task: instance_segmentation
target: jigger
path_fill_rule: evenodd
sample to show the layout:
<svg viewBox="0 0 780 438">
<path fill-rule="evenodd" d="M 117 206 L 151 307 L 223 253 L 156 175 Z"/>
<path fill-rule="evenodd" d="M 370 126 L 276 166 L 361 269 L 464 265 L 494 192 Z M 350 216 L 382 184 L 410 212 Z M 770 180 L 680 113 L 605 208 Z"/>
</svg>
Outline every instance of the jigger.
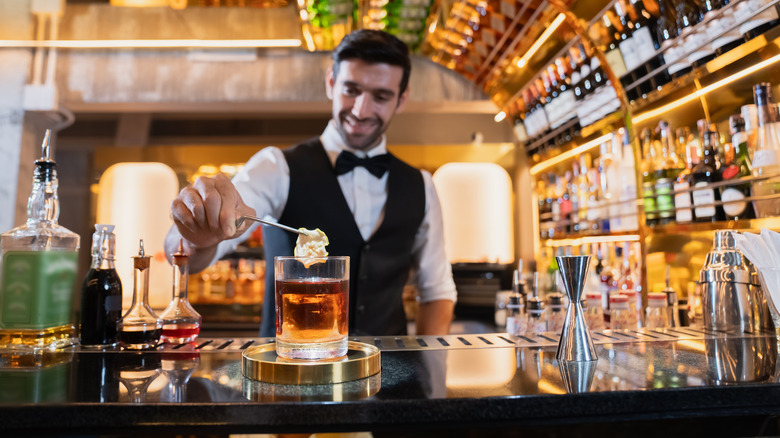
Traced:
<svg viewBox="0 0 780 438">
<path fill-rule="evenodd" d="M 569 303 L 560 340 L 558 346 L 556 357 L 559 361 L 596 361 L 598 357 L 590 332 L 585 321 L 581 301 L 581 297 L 590 261 L 590 256 L 558 256 L 556 258 L 565 289 L 569 299 Z"/>
</svg>

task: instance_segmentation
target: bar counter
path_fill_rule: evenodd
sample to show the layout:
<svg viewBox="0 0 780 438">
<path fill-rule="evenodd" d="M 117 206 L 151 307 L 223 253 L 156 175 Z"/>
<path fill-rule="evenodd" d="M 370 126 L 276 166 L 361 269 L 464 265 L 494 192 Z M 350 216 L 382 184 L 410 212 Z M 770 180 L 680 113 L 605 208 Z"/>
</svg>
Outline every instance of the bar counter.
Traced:
<svg viewBox="0 0 780 438">
<path fill-rule="evenodd" d="M 205 338 L 179 348 L 168 346 L 145 352 L 87 350 L 77 347 L 36 355 L 0 353 L 0 436 L 107 434 L 180 435 L 184 434 L 289 433 L 372 431 L 375 436 L 509 436 L 522 432 L 524 436 L 615 434 L 637 436 L 658 436 L 664 433 L 718 436 L 753 436 L 778 433 L 780 391 L 777 369 L 777 341 L 773 332 L 754 335 L 723 335 L 689 327 L 663 331 L 594 332 L 599 358 L 598 362 L 560 363 L 555 359 L 557 340 L 556 334 L 513 338 L 504 334 L 454 335 L 439 337 L 389 337 L 352 339 L 381 348 L 381 373 L 365 379 L 338 384 L 305 386 L 267 384 L 242 377 L 242 350 L 271 339 L 231 338 Z"/>
</svg>

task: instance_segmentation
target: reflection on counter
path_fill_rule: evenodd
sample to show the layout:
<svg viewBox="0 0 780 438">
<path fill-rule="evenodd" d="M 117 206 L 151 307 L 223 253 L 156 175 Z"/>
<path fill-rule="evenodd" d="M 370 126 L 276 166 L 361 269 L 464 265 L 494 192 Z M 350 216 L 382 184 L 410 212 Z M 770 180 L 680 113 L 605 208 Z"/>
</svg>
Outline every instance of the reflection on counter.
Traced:
<svg viewBox="0 0 780 438">
<path fill-rule="evenodd" d="M 72 351 L 40 352 L 0 352 L 0 404 L 35 403 L 58 403 L 70 400 L 72 396 L 68 380 L 72 365 L 73 355 Z"/>
</svg>

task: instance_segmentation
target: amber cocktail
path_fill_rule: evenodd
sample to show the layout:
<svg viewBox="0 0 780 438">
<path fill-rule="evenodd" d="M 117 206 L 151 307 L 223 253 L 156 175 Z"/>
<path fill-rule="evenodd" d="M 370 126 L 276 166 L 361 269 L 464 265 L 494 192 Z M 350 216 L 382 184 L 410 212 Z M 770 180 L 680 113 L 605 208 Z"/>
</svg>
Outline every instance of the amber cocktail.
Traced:
<svg viewBox="0 0 780 438">
<path fill-rule="evenodd" d="M 349 277 L 349 257 L 317 257 L 304 259 L 293 257 L 275 257 L 276 352 L 279 356 L 288 359 L 301 359 L 314 360 L 338 358 L 347 354 Z"/>
</svg>

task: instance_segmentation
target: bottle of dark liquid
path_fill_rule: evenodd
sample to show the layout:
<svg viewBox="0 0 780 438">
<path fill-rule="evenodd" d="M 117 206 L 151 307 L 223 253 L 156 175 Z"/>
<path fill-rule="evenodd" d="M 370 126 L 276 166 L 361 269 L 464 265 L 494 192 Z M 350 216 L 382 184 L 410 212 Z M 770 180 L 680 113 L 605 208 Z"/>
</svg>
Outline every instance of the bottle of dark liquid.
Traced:
<svg viewBox="0 0 780 438">
<path fill-rule="evenodd" d="M 182 344 L 194 341 L 198 336 L 202 320 L 201 316 L 191 305 L 188 300 L 188 280 L 189 274 L 188 257 L 183 250 L 183 244 L 181 240 L 177 253 L 173 254 L 173 299 L 160 316 L 162 320 L 162 342 Z"/>
<path fill-rule="evenodd" d="M 703 119 L 698 121 L 698 124 L 702 141 L 702 157 L 699 163 L 692 169 L 691 176 L 691 186 L 697 189 L 692 192 L 695 216 L 697 222 L 711 222 L 725 220 L 725 216 L 722 206 L 715 206 L 710 205 L 720 200 L 720 192 L 710 187 L 711 183 L 721 181 L 722 177 L 717 168 L 716 150 L 716 146 L 712 138 L 714 133 L 710 131 L 707 121 Z"/>
<path fill-rule="evenodd" d="M 138 256 L 133 257 L 134 267 L 134 278 L 133 301 L 130 309 L 123 317 L 117 325 L 117 331 L 118 340 L 123 348 L 140 350 L 156 347 L 160 341 L 162 329 L 162 322 L 148 304 L 150 257 L 145 255 L 143 245 L 143 240 L 141 240 Z"/>
<path fill-rule="evenodd" d="M 722 174 L 723 180 L 729 180 L 752 176 L 752 166 L 748 152 L 748 137 L 745 131 L 745 122 L 741 115 L 732 115 L 729 120 L 732 137 L 732 147 L 734 151 L 734 157 L 732 162 L 726 161 Z M 751 202 L 735 202 L 722 205 L 728 220 L 750 219 L 755 218 L 755 213 Z M 721 188 L 721 198 L 724 202 L 729 201 L 738 201 L 750 196 L 751 189 L 750 182 Z"/>
<path fill-rule="evenodd" d="M 120 279 L 114 265 L 115 245 L 114 225 L 96 224 L 92 247 L 92 264 L 85 278 L 82 289 L 80 324 L 80 339 L 82 347 L 107 347 L 114 346 L 117 342 L 117 335 L 116 331 L 117 323 L 121 317 L 122 303 L 122 287 Z"/>
</svg>

